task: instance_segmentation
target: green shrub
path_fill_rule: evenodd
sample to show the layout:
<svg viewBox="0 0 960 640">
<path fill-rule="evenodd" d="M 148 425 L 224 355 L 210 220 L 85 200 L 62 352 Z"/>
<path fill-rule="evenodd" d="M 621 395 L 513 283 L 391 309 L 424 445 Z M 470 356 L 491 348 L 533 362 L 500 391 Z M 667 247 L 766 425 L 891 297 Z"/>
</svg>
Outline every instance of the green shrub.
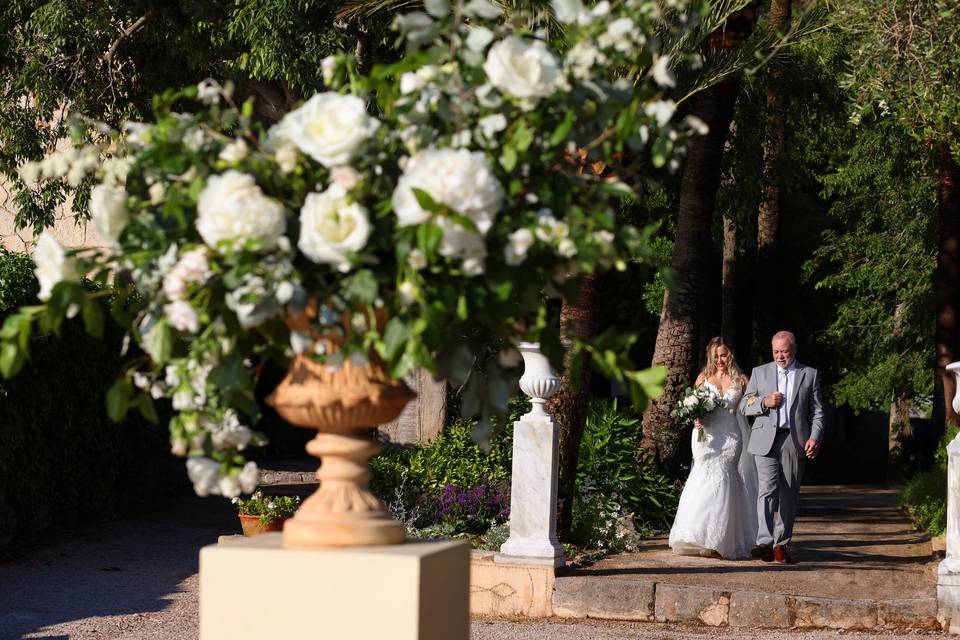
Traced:
<svg viewBox="0 0 960 640">
<path fill-rule="evenodd" d="M 40 533 L 84 520 L 99 519 L 145 505 L 170 492 L 176 481 L 184 476 L 182 465 L 170 456 L 165 428 L 132 419 L 117 425 L 106 418 L 105 395 L 121 367 L 117 356 L 122 335 L 109 330 L 102 341 L 89 338 L 77 321 L 65 322 L 60 338 L 35 336 L 31 344 L 32 358 L 16 378 L 0 383 L 0 514 L 0 547 L 33 539 Z M 32 273 L 32 261 L 25 255 L 0 250 L 0 322 L 16 307 L 36 302 L 37 284 Z"/>
<path fill-rule="evenodd" d="M 602 529 L 614 526 L 611 522 L 630 514 L 641 533 L 648 535 L 668 528 L 673 521 L 679 497 L 676 484 L 648 463 L 636 461 L 642 435 L 641 420 L 628 408 L 621 408 L 617 400 L 598 400 L 591 404 L 579 453 L 577 485 L 577 497 L 574 507 L 574 524 L 572 535 L 575 542 L 591 543 L 596 536 L 602 536 Z"/>
<path fill-rule="evenodd" d="M 940 535 L 945 532 L 947 520 L 947 446 L 956 436 L 960 429 L 950 426 L 939 444 L 934 464 L 931 468 L 919 471 L 906 482 L 900 494 L 900 504 L 907 510 L 916 526 L 920 529 L 928 531 L 932 535 Z"/>
</svg>

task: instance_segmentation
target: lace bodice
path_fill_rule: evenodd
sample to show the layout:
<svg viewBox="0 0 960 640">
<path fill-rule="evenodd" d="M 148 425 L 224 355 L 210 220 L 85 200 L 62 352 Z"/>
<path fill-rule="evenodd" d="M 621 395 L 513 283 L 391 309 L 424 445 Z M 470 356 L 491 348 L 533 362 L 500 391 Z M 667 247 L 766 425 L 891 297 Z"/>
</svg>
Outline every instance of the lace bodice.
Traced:
<svg viewBox="0 0 960 640">
<path fill-rule="evenodd" d="M 721 394 L 719 388 L 708 380 L 704 380 L 703 385 L 708 386 L 716 392 L 720 396 L 723 407 L 729 411 L 735 411 L 743 392 L 739 385 L 732 385 L 726 392 Z"/>
</svg>

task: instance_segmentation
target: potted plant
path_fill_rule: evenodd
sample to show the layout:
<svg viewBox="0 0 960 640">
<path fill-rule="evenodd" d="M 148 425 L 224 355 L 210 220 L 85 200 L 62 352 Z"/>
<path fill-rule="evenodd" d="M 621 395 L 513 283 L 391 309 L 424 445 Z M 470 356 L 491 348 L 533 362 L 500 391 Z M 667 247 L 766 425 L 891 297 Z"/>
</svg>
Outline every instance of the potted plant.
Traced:
<svg viewBox="0 0 960 640">
<path fill-rule="evenodd" d="M 235 497 L 231 500 L 236 506 L 244 537 L 272 531 L 281 531 L 286 520 L 294 515 L 300 503 L 300 496 L 264 496 L 261 491 L 257 491 L 248 498 Z"/>
<path fill-rule="evenodd" d="M 273 399 L 277 409 L 293 423 L 321 431 L 307 450 L 324 458 L 320 488 L 284 530 L 303 532 L 303 544 L 402 541 L 402 527 L 386 522 L 383 508 L 367 489 L 367 459 L 378 451 L 365 435 L 376 422 L 391 419 L 411 397 L 401 378 L 417 366 L 462 388 L 462 414 L 480 417 L 477 437 L 485 440 L 491 415 L 503 414 L 520 369 L 515 344 L 537 341 L 554 366 L 560 366 L 565 348 L 543 302 L 543 295 L 573 297 L 582 275 L 650 257 L 653 226 L 640 230 L 616 216 L 621 199 L 637 195 L 614 175 L 650 177 L 652 168 L 674 167 L 687 139 L 705 128 L 696 118 L 674 119 L 672 67 L 698 62 L 697 56 L 666 48 L 698 23 L 687 3 L 644 0 L 602 1 L 589 10 L 578 0 L 556 0 L 552 17 L 536 11 L 508 16 L 487 0 L 430 0 L 395 21 L 406 52 L 398 62 L 361 75 L 350 52 L 332 56 L 321 63 L 325 87 L 266 131 L 253 117 L 253 101 L 237 104 L 230 86 L 211 81 L 155 97 L 155 121 L 126 124 L 120 131 L 76 117 L 78 138 L 92 141 L 21 170 L 27 188 L 62 179 L 89 188 L 90 215 L 109 247 L 64 250 L 50 234 L 41 234 L 34 253 L 42 303 L 9 315 L 0 334 L 0 372 L 9 377 L 25 364 L 31 331 L 56 332 L 65 317 L 79 315 L 92 334 L 99 334 L 108 313 L 140 347 L 107 395 L 108 413 L 116 420 L 132 407 L 155 420 L 154 401 L 172 402 L 171 449 L 184 457 L 196 493 L 232 497 L 255 490 L 258 468 L 243 458 L 260 411 L 253 393 L 261 363 L 269 358 L 291 368 Z M 632 336 L 611 331 L 593 341 L 572 343 L 573 367 L 592 365 L 630 391 L 637 403 L 658 392 L 665 370 L 637 371 L 627 359 Z M 333 540 L 307 530 L 328 515 L 345 535 Z M 110 288 L 90 291 L 80 284 L 81 273 Z M 362 521 L 369 538 L 350 527 Z"/>
</svg>

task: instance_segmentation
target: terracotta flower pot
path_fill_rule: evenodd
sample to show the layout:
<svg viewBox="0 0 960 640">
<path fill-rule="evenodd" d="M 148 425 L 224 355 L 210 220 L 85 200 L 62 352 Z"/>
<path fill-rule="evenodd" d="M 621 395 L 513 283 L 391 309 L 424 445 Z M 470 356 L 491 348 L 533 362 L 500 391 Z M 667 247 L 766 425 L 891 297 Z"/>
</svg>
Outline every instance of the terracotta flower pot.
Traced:
<svg viewBox="0 0 960 640">
<path fill-rule="evenodd" d="M 242 531 L 244 536 L 253 536 L 268 532 L 282 531 L 285 522 L 288 518 L 283 517 L 275 518 L 267 524 L 260 525 L 260 515 L 237 514 L 240 520 Z"/>
</svg>

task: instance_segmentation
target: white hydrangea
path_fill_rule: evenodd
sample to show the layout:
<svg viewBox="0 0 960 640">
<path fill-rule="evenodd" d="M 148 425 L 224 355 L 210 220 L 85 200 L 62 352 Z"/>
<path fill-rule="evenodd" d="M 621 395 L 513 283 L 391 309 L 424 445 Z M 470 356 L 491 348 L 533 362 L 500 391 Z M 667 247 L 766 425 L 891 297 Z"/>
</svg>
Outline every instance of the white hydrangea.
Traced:
<svg viewBox="0 0 960 640">
<path fill-rule="evenodd" d="M 117 246 L 120 234 L 129 221 L 129 214 L 127 208 L 127 191 L 122 187 L 105 184 L 99 184 L 91 190 L 89 206 L 92 221 L 102 238 L 110 245 Z"/>
<path fill-rule="evenodd" d="M 207 417 L 201 418 L 201 427 L 211 434 L 211 441 L 215 449 L 222 450 L 234 448 L 241 451 L 247 447 L 253 436 L 253 430 L 241 424 L 238 415 L 232 410 L 226 410 L 221 420 L 213 420 Z"/>
<path fill-rule="evenodd" d="M 220 464 L 214 460 L 206 457 L 193 457 L 186 460 L 186 466 L 189 479 L 193 485 L 194 490 L 197 495 L 202 497 L 213 494 L 219 494 L 218 484 L 220 475 Z"/>
<path fill-rule="evenodd" d="M 39 299 L 45 301 L 49 299 L 55 286 L 62 281 L 75 282 L 80 280 L 75 259 L 67 256 L 66 251 L 49 231 L 44 231 L 37 240 L 33 255 L 35 266 L 34 272 L 40 284 Z"/>
<path fill-rule="evenodd" d="M 282 236 L 286 228 L 285 210 L 280 203 L 264 195 L 252 176 L 233 170 L 229 170 L 222 174 L 211 176 L 200 194 L 197 207 L 198 215 L 196 226 L 205 243 L 213 249 L 223 249 L 223 245 L 244 244 L 252 241 L 258 243 L 261 250 L 270 250 L 276 247 L 278 239 Z"/>
<path fill-rule="evenodd" d="M 347 254 L 363 249 L 372 230 L 367 209 L 358 203 L 350 200 L 344 190 L 335 184 L 322 193 L 311 193 L 306 198 L 300 214 L 300 233 L 298 247 L 305 256 L 313 262 L 332 264 L 342 271 L 349 271 L 350 265 Z"/>
<path fill-rule="evenodd" d="M 379 121 L 368 114 L 363 100 L 357 96 L 326 92 L 313 96 L 299 108 L 287 114 L 271 131 L 271 137 L 280 142 L 284 141 L 294 145 L 302 152 L 329 168 L 348 164 L 368 139 L 372 137 L 380 125 Z"/>
<path fill-rule="evenodd" d="M 560 74 L 558 63 L 542 41 L 530 41 L 518 36 L 509 36 L 490 47 L 484 67 L 490 83 L 502 92 L 518 99 L 525 108 L 532 109 L 539 100 L 554 93 Z"/>
</svg>

